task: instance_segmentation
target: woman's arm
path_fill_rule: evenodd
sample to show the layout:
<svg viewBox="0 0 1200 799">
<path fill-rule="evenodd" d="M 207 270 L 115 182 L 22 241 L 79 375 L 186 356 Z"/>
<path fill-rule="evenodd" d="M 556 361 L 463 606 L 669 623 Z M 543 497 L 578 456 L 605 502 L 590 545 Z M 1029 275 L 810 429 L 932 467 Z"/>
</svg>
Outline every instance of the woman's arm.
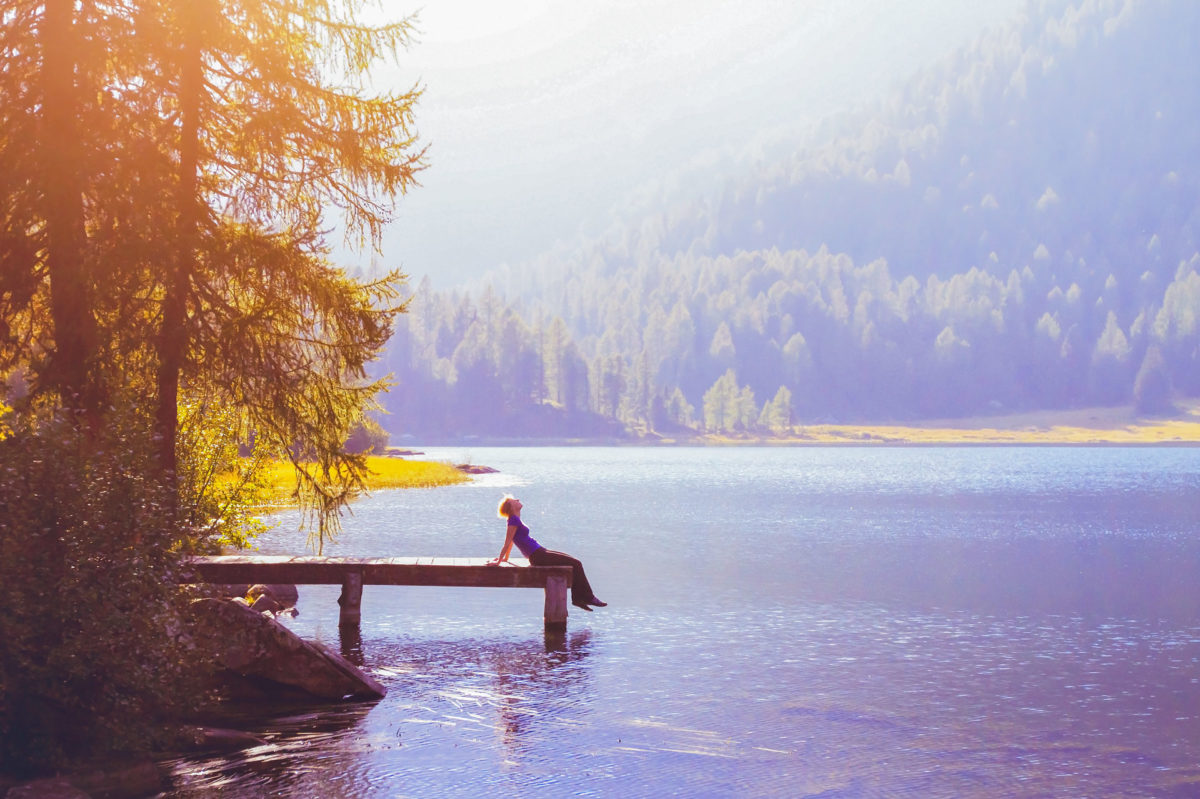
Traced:
<svg viewBox="0 0 1200 799">
<path fill-rule="evenodd" d="M 506 529 L 506 538 L 500 554 L 492 563 L 499 564 L 507 561 L 513 545 L 513 541 L 517 528 L 515 524 L 509 524 Z"/>
</svg>

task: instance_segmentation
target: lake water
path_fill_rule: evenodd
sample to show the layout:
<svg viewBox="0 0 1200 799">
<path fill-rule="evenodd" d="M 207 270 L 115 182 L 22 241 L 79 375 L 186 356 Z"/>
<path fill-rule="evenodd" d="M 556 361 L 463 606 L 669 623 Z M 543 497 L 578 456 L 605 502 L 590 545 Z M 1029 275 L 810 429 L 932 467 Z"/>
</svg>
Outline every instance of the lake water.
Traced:
<svg viewBox="0 0 1200 799">
<path fill-rule="evenodd" d="M 544 635 L 540 590 L 366 587 L 360 638 L 338 635 L 337 587 L 303 587 L 294 629 L 357 658 L 390 692 L 382 702 L 242 721 L 271 744 L 237 756 L 175 762 L 176 797 L 594 796 L 980 796 L 1198 796 L 1200 785 L 1200 448 L 830 448 L 459 448 L 426 450 L 430 458 L 490 465 L 502 471 L 452 488 L 382 492 L 357 503 L 330 555 L 494 556 L 505 531 L 494 510 L 506 491 L 525 501 L 524 519 L 541 544 L 580 556 L 606 609 L 572 612 L 565 637 Z M 294 515 L 260 543 L 265 552 L 302 552 Z"/>
</svg>

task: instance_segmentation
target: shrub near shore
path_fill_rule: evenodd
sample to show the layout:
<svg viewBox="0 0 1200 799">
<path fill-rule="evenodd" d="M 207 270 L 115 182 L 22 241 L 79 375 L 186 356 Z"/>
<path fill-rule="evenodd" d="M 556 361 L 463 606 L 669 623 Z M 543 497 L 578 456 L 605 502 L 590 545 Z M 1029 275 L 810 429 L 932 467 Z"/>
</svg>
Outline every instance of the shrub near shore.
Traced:
<svg viewBox="0 0 1200 799">
<path fill-rule="evenodd" d="M 149 477 L 154 443 L 134 423 L 116 424 L 98 434 L 89 434 L 66 413 L 0 440 L 0 601 L 0 777 L 32 777 L 97 761 L 115 760 L 162 746 L 176 719 L 187 715 L 203 697 L 206 666 L 181 634 L 189 595 L 180 591 L 179 526 L 175 523 L 166 487 Z"/>
</svg>

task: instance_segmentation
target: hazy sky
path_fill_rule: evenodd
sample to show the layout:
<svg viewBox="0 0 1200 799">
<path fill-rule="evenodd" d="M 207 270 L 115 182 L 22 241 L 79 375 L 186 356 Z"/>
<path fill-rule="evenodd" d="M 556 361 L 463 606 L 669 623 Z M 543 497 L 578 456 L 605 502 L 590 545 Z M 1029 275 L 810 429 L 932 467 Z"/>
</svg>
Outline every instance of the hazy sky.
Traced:
<svg viewBox="0 0 1200 799">
<path fill-rule="evenodd" d="M 430 145 L 430 164 L 419 187 L 401 201 L 400 216 L 385 238 L 383 265 L 401 267 L 416 279 L 427 273 L 443 289 L 479 276 L 504 262 L 519 263 L 579 234 L 602 231 L 638 191 L 660 183 L 689 165 L 717 162 L 713 155 L 735 156 L 839 109 L 862 104 L 1020 11 L 1022 0 L 608 0 L 583 4 L 575 0 L 525 0 L 517 5 L 484 0 L 430 0 L 424 7 L 387 4 L 401 13 L 418 13 L 418 40 L 397 65 L 376 72 L 379 85 L 426 87 L 416 115 L 421 138 Z"/>
</svg>

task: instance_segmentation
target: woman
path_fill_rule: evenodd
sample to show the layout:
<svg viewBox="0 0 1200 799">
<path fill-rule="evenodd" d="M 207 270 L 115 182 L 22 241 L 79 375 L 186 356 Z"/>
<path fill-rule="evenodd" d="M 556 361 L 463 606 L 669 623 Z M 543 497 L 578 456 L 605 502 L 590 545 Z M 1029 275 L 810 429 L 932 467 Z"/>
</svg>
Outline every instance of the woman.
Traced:
<svg viewBox="0 0 1200 799">
<path fill-rule="evenodd" d="M 569 565 L 573 568 L 572 591 L 572 604 L 589 612 L 595 607 L 604 607 L 608 604 L 600 600 L 593 593 L 580 560 L 563 553 L 546 549 L 531 538 L 529 528 L 520 520 L 520 513 L 523 507 L 521 501 L 511 496 L 506 496 L 499 505 L 498 516 L 507 519 L 506 538 L 499 556 L 488 563 L 493 566 L 507 562 L 514 543 L 533 566 Z"/>
</svg>

